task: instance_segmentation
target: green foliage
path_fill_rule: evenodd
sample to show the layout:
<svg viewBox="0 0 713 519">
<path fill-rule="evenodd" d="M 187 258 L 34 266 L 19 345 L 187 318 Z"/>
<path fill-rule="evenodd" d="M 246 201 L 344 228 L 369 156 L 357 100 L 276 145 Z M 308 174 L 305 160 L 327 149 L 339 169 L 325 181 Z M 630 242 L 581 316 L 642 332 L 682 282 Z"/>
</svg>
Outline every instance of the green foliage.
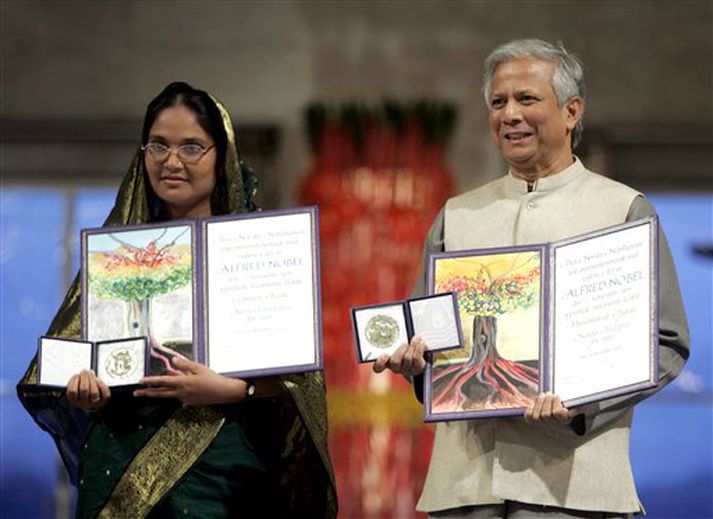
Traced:
<svg viewBox="0 0 713 519">
<path fill-rule="evenodd" d="M 93 294 L 104 299 L 117 299 L 128 302 L 145 300 L 174 291 L 188 284 L 192 276 L 192 270 L 190 265 L 178 265 L 148 274 L 140 274 L 124 276 L 117 276 L 94 274 L 89 275 L 89 287 Z"/>
</svg>

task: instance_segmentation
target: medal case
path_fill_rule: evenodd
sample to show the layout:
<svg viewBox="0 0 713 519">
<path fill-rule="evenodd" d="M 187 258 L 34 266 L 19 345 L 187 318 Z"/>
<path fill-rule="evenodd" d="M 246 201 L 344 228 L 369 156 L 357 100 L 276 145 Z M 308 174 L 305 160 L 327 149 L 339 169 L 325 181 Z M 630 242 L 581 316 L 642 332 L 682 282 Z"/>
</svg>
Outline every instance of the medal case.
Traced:
<svg viewBox="0 0 713 519">
<path fill-rule="evenodd" d="M 141 379 L 148 374 L 150 352 L 145 338 L 141 337 L 95 342 L 43 336 L 38 339 L 38 385 L 62 388 L 66 387 L 71 377 L 83 370 L 93 370 L 97 376 L 112 389 L 125 388 L 130 389 L 136 387 Z"/>
<path fill-rule="evenodd" d="M 402 344 L 408 342 L 416 335 L 420 335 L 426 343 L 428 351 L 432 352 L 460 348 L 464 342 L 457 307 L 457 300 L 454 293 L 439 294 L 405 300 L 351 308 L 351 315 L 355 341 L 356 356 L 360 363 L 373 362 L 381 355 L 390 355 Z"/>
</svg>

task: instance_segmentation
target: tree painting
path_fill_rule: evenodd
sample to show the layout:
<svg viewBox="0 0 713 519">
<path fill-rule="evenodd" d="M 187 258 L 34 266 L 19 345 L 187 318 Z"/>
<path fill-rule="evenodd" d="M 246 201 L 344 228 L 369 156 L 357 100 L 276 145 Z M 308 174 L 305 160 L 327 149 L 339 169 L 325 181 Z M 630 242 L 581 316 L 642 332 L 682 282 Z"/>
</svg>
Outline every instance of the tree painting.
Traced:
<svg viewBox="0 0 713 519">
<path fill-rule="evenodd" d="M 180 353 L 156 337 L 152 321 L 152 302 L 156 297 L 172 293 L 190 284 L 192 280 L 192 260 L 190 252 L 190 244 L 186 244 L 184 237 L 191 227 L 173 227 L 153 230 L 141 230 L 117 233 L 108 233 L 100 235 L 101 250 L 97 250 L 96 239 L 89 252 L 88 286 L 91 295 L 99 299 L 124 302 L 125 312 L 123 317 L 125 337 L 146 336 L 149 342 L 152 360 L 152 372 L 176 372 L 169 361 L 172 356 Z M 170 229 L 172 236 L 167 238 Z"/>
<path fill-rule="evenodd" d="M 442 258 L 436 262 L 435 293 L 453 291 L 457 293 L 459 310 L 462 322 L 472 321 L 472 332 L 470 336 L 470 351 L 468 357 L 455 360 L 446 353 L 437 355 L 432 374 L 432 412 L 479 411 L 526 407 L 537 394 L 539 377 L 538 363 L 539 349 L 529 352 L 529 359 L 511 360 L 500 354 L 498 340 L 498 317 L 508 314 L 517 319 L 521 312 L 536 305 L 539 309 L 540 277 L 540 254 L 535 252 Z M 511 318 L 508 325 L 514 326 Z"/>
</svg>

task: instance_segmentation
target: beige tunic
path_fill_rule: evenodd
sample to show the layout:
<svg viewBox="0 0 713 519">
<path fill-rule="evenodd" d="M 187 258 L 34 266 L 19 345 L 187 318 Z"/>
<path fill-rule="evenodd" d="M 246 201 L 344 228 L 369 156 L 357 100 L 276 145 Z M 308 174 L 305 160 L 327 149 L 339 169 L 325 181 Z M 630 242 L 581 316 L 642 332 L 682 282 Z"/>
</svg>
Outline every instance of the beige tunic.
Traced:
<svg viewBox="0 0 713 519">
<path fill-rule="evenodd" d="M 428 512 L 470 505 L 499 503 L 506 500 L 576 509 L 628 513 L 641 511 L 629 460 L 629 437 L 632 414 L 631 404 L 647 395 L 615 399 L 589 407 L 580 432 L 575 427 L 550 424 L 526 424 L 521 417 L 439 423 L 425 486 L 417 508 Z M 430 232 L 425 252 L 441 249 L 453 250 L 550 242 L 620 223 L 646 214 L 650 205 L 633 189 L 587 170 L 578 159 L 572 166 L 553 176 L 541 179 L 529 194 L 526 182 L 507 175 L 482 187 L 449 200 Z M 673 265 L 664 239 L 662 269 L 669 269 L 661 289 L 673 291 L 674 301 L 662 311 L 674 317 L 661 319 L 662 327 L 674 328 L 675 339 L 671 352 L 662 353 L 662 386 L 680 372 L 688 352 L 688 336 Z M 644 210 L 636 210 L 632 216 L 632 202 L 644 201 Z"/>
</svg>

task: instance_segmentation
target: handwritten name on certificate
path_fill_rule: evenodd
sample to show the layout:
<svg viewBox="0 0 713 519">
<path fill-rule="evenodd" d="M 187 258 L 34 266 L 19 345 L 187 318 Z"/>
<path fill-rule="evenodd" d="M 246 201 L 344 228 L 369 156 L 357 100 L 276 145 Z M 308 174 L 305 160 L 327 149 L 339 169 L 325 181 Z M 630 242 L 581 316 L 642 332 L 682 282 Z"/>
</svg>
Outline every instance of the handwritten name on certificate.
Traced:
<svg viewBox="0 0 713 519">
<path fill-rule="evenodd" d="M 655 298 L 655 269 L 650 225 L 638 225 L 630 228 L 584 240 L 556 246 L 554 256 L 554 310 L 552 367 L 553 371 L 553 392 L 566 401 L 636 384 L 649 379 L 652 322 L 656 320 L 652 312 L 652 302 Z"/>
<path fill-rule="evenodd" d="M 208 277 L 206 295 L 206 365 L 222 373 L 311 364 L 315 362 L 317 354 L 315 346 L 319 339 L 317 273 L 314 267 L 315 239 L 311 212 L 293 214 L 282 214 L 253 218 L 210 222 L 207 227 L 206 273 Z"/>
</svg>

